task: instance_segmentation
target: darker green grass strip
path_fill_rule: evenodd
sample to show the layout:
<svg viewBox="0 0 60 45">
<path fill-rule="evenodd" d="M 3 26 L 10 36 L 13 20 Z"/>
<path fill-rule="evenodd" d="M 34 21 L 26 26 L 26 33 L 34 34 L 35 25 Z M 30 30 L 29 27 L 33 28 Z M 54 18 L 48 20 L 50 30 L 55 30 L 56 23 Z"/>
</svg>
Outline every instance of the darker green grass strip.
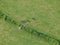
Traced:
<svg viewBox="0 0 60 45">
<path fill-rule="evenodd" d="M 24 26 L 24 25 L 22 25 L 23 24 L 23 22 L 26 23 L 25 21 L 22 21 L 22 24 L 19 24 L 19 25 L 16 22 L 16 21 L 11 19 L 10 17 L 0 11 L 0 17 L 5 19 L 4 20 L 10 23 L 10 22 L 15 25 L 21 26 L 21 29 L 31 33 L 31 34 L 38 36 L 39 38 L 42 37 L 47 39 L 46 37 L 48 37 L 48 39 L 55 39 L 56 41 L 58 41 L 59 45 L 60 45 L 60 40 L 57 39 L 45 34 L 37 31 L 36 29 L 32 28 L 32 26 L 29 27 L 29 26 Z M 22 26 L 21 25 L 22 25 Z"/>
<path fill-rule="evenodd" d="M 2 18 L 6 21 L 15 25 L 17 25 L 16 21 L 14 20 L 12 20 L 12 18 L 5 14 L 0 11 L 0 18 Z"/>
</svg>

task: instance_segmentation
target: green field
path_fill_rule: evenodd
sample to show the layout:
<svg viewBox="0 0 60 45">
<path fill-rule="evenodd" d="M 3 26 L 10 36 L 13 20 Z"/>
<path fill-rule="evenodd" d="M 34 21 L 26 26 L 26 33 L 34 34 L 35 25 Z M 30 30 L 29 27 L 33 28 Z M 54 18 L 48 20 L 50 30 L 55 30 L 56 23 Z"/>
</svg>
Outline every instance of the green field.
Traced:
<svg viewBox="0 0 60 45">
<path fill-rule="evenodd" d="M 60 40 L 60 20 L 59 22 L 60 18 L 60 0 L 0 0 L 0 45 L 59 45 L 59 44 L 57 40 L 59 40 Z M 33 30 L 33 29 L 39 32 L 43 32 L 42 33 L 52 37 L 50 40 L 45 39 L 45 37 L 38 37 L 37 35 L 33 34 L 32 34 L 29 32 L 25 30 Z M 17 26 L 21 23 L 23 22 L 21 21 L 28 21 L 26 20 L 31 21 L 26 24 L 23 24 L 27 26 L 24 26 L 27 28 L 25 29 L 19 29 L 19 26 Z M 8 21 L 10 20 L 6 21 L 3 19 L 5 19 L 4 15 L 3 17 L 1 17 L 1 13 L 3 13 L 3 14 L 8 16 L 11 20 L 13 20 L 18 24 L 16 25 L 12 23 L 14 22 Z M 58 39 L 56 40 L 54 39 Z"/>
</svg>

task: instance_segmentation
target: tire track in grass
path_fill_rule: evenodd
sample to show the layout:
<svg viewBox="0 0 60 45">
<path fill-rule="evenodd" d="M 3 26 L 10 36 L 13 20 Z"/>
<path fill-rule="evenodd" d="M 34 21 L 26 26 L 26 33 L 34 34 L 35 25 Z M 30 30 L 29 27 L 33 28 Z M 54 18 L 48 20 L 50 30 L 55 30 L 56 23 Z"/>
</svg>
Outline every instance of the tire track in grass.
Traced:
<svg viewBox="0 0 60 45">
<path fill-rule="evenodd" d="M 25 23 L 30 22 L 29 20 L 21 21 L 22 22 L 18 25 L 15 20 L 13 20 L 8 16 L 0 11 L 0 17 L 1 17 L 6 21 L 15 25 L 21 27 L 21 29 L 26 31 L 40 38 L 41 37 L 45 39 L 46 40 L 51 41 L 53 39 L 59 43 L 59 45 L 60 45 L 60 40 L 59 40 L 55 38 L 45 34 L 40 32 L 36 31 L 36 29 L 35 29 L 31 26 L 25 25 Z M 34 18 L 34 20 L 35 20 L 35 19 Z"/>
</svg>

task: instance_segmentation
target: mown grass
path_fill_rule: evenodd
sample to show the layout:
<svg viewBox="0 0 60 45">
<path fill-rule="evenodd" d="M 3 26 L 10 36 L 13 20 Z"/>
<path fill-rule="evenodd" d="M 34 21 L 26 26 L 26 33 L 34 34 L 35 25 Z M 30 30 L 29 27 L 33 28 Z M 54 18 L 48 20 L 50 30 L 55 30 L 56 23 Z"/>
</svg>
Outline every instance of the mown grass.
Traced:
<svg viewBox="0 0 60 45">
<path fill-rule="evenodd" d="M 24 1 L 24 0 L 18 0 L 16 1 L 16 0 L 14 1 L 14 0 L 10 0 L 9 2 L 8 0 L 2 0 L 0 1 L 0 9 L 4 14 L 6 14 L 15 20 L 19 25 L 21 20 L 27 20 L 27 19 L 30 20 L 32 23 L 29 23 L 29 25 L 33 26 L 35 29 L 37 29 L 37 31 L 42 32 L 51 36 L 55 37 L 55 38 L 60 39 L 60 28 L 59 27 L 60 27 L 60 21 L 59 20 L 60 19 L 60 9 L 59 8 L 60 8 L 59 4 L 60 5 L 60 3 L 59 3 L 60 1 L 59 0 L 47 0 L 46 2 L 45 0 L 26 0 Z M 18 34 L 19 31 L 18 32 L 16 30 L 18 30 L 13 28 L 13 29 L 11 29 L 11 32 L 15 34 L 16 33 L 16 35 L 20 36 Z M 36 20 L 34 21 L 32 20 L 32 18 L 36 18 Z M 21 45 L 25 45 L 23 43 L 24 40 L 23 39 Z M 13 42 L 11 42 L 11 45 L 12 45 L 12 43 L 14 43 L 14 41 Z M 39 45 L 40 43 L 38 43 L 36 45 L 38 44 Z M 20 38 L 20 37 L 17 37 L 17 38 Z M 34 45 L 34 43 L 31 42 Z M 41 44 L 41 45 L 44 45 L 44 44 Z M 9 25 L 10 27 L 11 25 Z M 12 30 L 14 30 L 13 32 Z M 26 34 L 26 32 L 24 34 Z M 26 42 L 28 42 L 27 40 Z M 48 45 L 47 43 L 46 45 Z M 12 26 L 15 27 L 15 26 Z M 9 30 L 9 29 L 6 29 Z M 19 45 L 20 43 L 18 44 Z M 3 23 L 2 23 L 3 24 Z M 5 26 L 4 27 L 5 27 Z M 9 28 L 9 27 L 8 27 Z M 16 32 L 15 32 L 16 31 Z M 23 34 L 23 33 L 22 33 Z M 12 35 L 12 34 L 11 34 Z M 31 40 L 31 39 L 30 39 Z M 21 42 L 21 41 L 20 41 Z M 38 41 L 39 42 L 39 41 Z M 29 43 L 30 44 L 30 43 Z M 51 45 L 52 45 L 52 44 Z"/>
</svg>

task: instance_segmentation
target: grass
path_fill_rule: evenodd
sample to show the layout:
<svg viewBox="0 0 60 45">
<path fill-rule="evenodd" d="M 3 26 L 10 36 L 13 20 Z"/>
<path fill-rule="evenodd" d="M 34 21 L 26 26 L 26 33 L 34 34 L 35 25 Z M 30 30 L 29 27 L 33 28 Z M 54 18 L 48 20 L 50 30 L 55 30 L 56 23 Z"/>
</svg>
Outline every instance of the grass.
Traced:
<svg viewBox="0 0 60 45">
<path fill-rule="evenodd" d="M 21 20 L 27 20 L 27 19 L 31 21 L 31 23 L 27 24 L 33 27 L 35 29 L 37 29 L 37 31 L 42 32 L 49 35 L 50 36 L 52 36 L 60 40 L 60 27 L 59 29 L 60 25 L 60 20 L 59 22 L 60 18 L 60 8 L 59 4 L 60 6 L 60 1 L 58 0 L 45 0 L 47 1 L 43 0 L 24 0 L 26 1 L 22 0 L 9 0 L 11 1 L 5 0 L 1 0 L 0 3 L 0 11 L 1 11 L 5 14 L 7 15 L 13 19 L 19 24 L 20 24 Z M 19 30 L 18 27 L 19 26 L 16 26 L 10 23 L 6 22 L 1 18 L 0 21 L 1 22 L 0 25 L 0 29 L 1 31 L 0 32 L 2 33 L 1 35 L 0 33 L 2 40 L 1 38 L 1 42 L 0 40 L 1 44 L 2 45 L 55 45 L 57 44 L 53 44 L 43 41 L 44 40 L 40 40 L 35 36 L 31 35 L 31 34 L 24 31 Z M 34 20 L 33 22 L 32 18 L 36 18 L 35 22 Z M 2 38 L 2 37 L 3 34 L 4 37 Z M 11 39 L 12 37 L 12 41 Z"/>
<path fill-rule="evenodd" d="M 40 45 L 40 44 L 42 45 L 47 44 L 45 45 L 50 45 L 48 43 L 38 39 L 37 37 L 33 36 L 30 34 L 24 31 L 18 30 L 18 28 L 16 26 L 12 25 L 11 25 L 8 23 L 1 20 L 3 19 L 0 19 L 1 22 L 0 23 L 1 24 L 0 27 L 3 27 L 1 28 L 0 29 L 0 33 L 1 31 L 0 36 L 0 45 L 38 45 L 36 44 Z"/>
</svg>

